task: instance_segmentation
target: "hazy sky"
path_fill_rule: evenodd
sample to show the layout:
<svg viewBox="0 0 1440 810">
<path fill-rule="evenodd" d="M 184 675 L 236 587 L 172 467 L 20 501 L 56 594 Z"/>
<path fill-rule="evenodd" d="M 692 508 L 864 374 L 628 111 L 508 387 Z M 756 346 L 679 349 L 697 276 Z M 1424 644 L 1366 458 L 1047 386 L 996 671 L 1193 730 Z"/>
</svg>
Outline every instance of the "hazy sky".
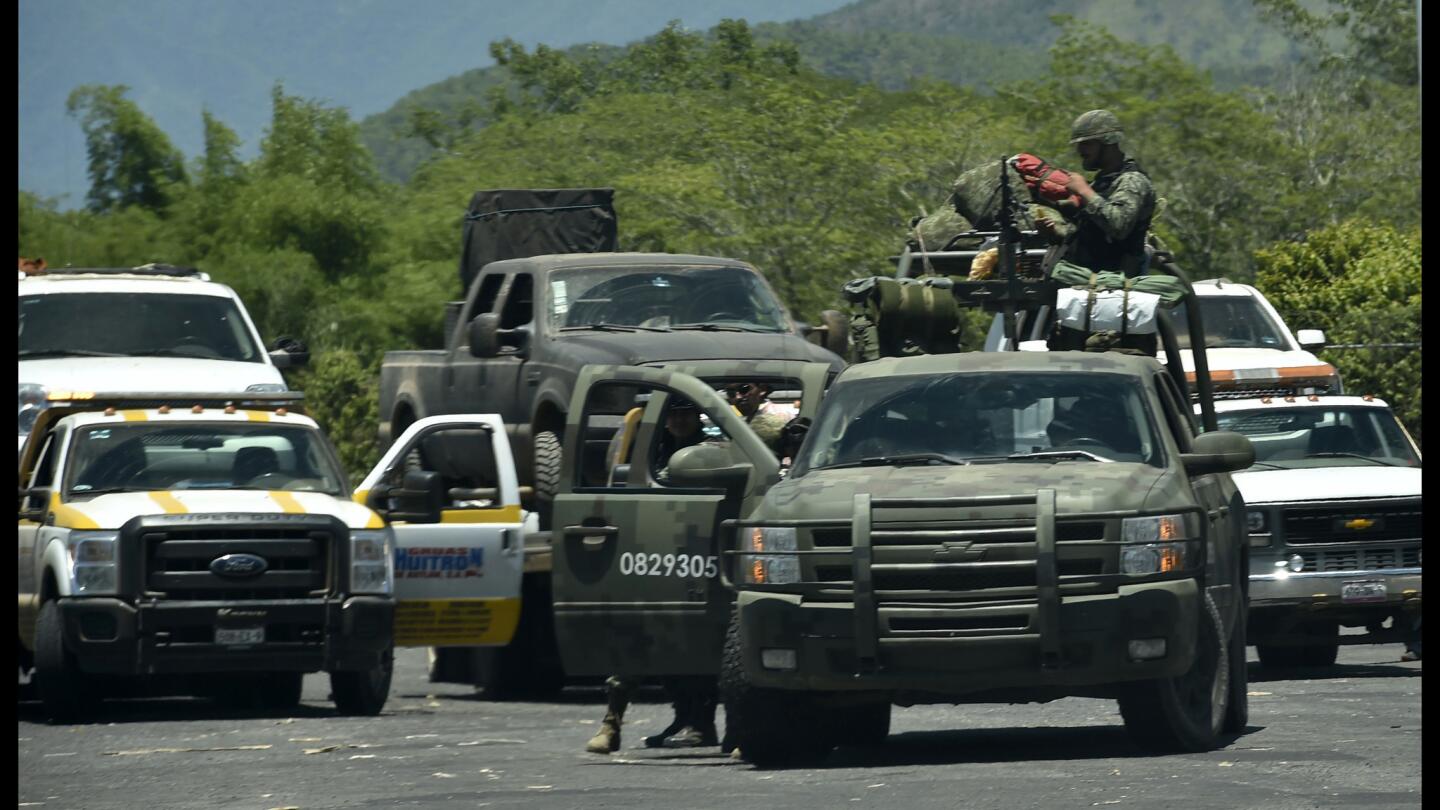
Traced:
<svg viewBox="0 0 1440 810">
<path fill-rule="evenodd" d="M 245 156 L 254 155 L 270 115 L 270 90 L 278 79 L 289 93 L 347 106 L 355 120 L 385 110 L 406 93 L 470 69 L 489 65 L 488 43 L 508 36 L 531 48 L 538 43 L 561 47 L 588 41 L 623 44 L 657 32 L 671 19 L 680 19 L 687 28 L 705 30 L 727 16 L 757 22 L 805 18 L 846 5 L 845 0 L 359 0 L 20 0 L 18 9 L 19 63 L 19 188 L 60 199 L 65 209 L 82 204 L 88 183 L 84 145 L 78 122 L 64 113 L 66 96 L 82 84 L 126 84 L 135 100 L 189 158 L 201 151 L 201 109 L 208 109 L 240 134 Z"/>
</svg>

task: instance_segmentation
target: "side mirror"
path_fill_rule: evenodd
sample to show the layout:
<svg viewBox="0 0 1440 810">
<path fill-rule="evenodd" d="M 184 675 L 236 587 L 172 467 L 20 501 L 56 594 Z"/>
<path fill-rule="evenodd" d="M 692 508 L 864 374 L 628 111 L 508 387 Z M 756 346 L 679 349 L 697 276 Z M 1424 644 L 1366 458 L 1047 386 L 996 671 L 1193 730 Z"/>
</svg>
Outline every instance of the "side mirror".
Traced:
<svg viewBox="0 0 1440 810">
<path fill-rule="evenodd" d="M 1242 470 L 1252 465 L 1255 460 L 1254 448 L 1248 437 L 1232 431 L 1216 431 L 1198 435 L 1193 442 L 1193 452 L 1180 455 L 1187 474 L 1193 476 Z"/>
<path fill-rule="evenodd" d="M 298 368 L 307 364 L 309 357 L 308 347 L 300 340 L 286 336 L 280 336 L 272 344 L 269 356 L 273 364 L 278 368 Z"/>
<path fill-rule="evenodd" d="M 1322 330 L 1314 329 L 1302 329 L 1297 331 L 1296 336 L 1297 341 L 1303 349 L 1314 351 L 1324 348 L 1326 344 L 1326 338 Z"/>
<path fill-rule="evenodd" d="M 479 358 L 495 357 L 499 352 L 499 328 L 500 318 L 498 314 L 492 313 L 484 313 L 475 317 L 469 324 L 469 349 L 472 356 Z"/>
<path fill-rule="evenodd" d="M 438 523 L 446 501 L 446 491 L 440 473 L 432 471 L 410 470 L 404 474 L 402 486 L 389 492 L 392 508 L 388 517 L 392 520 L 400 520 L 413 523 Z"/>
<path fill-rule="evenodd" d="M 720 488 L 731 494 L 740 494 L 749 480 L 754 466 L 744 461 L 737 461 L 727 447 L 711 444 L 700 444 L 678 450 L 671 457 L 668 464 L 669 482 L 674 486 L 692 488 Z"/>
<path fill-rule="evenodd" d="M 41 520 L 47 511 L 50 498 L 50 489 L 41 487 L 30 489 L 19 488 L 19 519 L 37 521 Z"/>
</svg>

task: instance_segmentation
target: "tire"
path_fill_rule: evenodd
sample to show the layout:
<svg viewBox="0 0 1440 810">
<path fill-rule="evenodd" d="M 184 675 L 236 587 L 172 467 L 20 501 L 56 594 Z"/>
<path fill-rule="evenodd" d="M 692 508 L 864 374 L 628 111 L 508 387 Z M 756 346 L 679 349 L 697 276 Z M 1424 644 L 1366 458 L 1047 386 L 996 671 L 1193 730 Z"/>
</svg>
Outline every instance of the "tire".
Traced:
<svg viewBox="0 0 1440 810">
<path fill-rule="evenodd" d="M 551 516 L 554 499 L 559 488 L 562 447 L 558 435 L 549 429 L 535 433 L 533 444 L 533 469 L 535 500 L 540 523 L 539 530 L 544 531 L 551 529 Z"/>
<path fill-rule="evenodd" d="M 834 716 L 835 723 L 834 738 L 839 745 L 858 747 L 878 747 L 884 744 L 889 734 L 891 718 L 891 704 L 887 702 L 846 708 L 838 711 Z"/>
<path fill-rule="evenodd" d="M 1228 653 L 1230 668 L 1230 697 L 1222 728 L 1222 733 L 1236 735 L 1242 734 L 1248 726 L 1248 674 L 1246 628 L 1248 622 L 1247 609 L 1243 601 L 1246 597 L 1242 593 L 1242 606 L 1236 618 Z"/>
<path fill-rule="evenodd" d="M 290 710 L 299 705 L 302 693 L 304 673 L 299 672 L 276 672 L 264 674 L 254 686 L 256 702 L 260 708 L 270 710 Z"/>
<path fill-rule="evenodd" d="M 368 670 L 338 671 L 329 673 L 333 699 L 340 714 L 351 716 L 377 716 L 383 708 L 388 697 L 393 673 L 393 651 L 387 649 L 380 664 Z"/>
<path fill-rule="evenodd" d="M 63 623 L 58 604 L 53 600 L 42 605 L 36 624 L 35 677 L 38 691 L 45 713 L 52 722 L 66 724 L 86 721 L 99 712 L 100 702 L 95 685 L 79 668 L 70 652 L 64 646 Z"/>
<path fill-rule="evenodd" d="M 1199 621 L 1195 659 L 1188 671 L 1178 676 L 1124 685 L 1119 705 L 1126 729 L 1137 745 L 1146 751 L 1161 752 L 1199 752 L 1211 750 L 1218 745 L 1229 709 L 1231 668 L 1228 642 L 1224 637 L 1224 626 L 1214 601 L 1202 588 L 1204 602 Z"/>
<path fill-rule="evenodd" d="M 520 620 L 511 643 L 503 647 L 477 650 L 474 658 L 476 687 L 486 699 L 500 701 L 523 699 L 543 700 L 555 697 L 562 691 L 567 681 L 554 634 L 549 590 L 538 582 L 527 583 L 522 593 Z"/>
<path fill-rule="evenodd" d="M 751 685 L 744 673 L 737 618 L 732 617 L 727 633 L 720 672 L 720 692 L 726 715 L 726 739 L 739 750 L 741 757 L 760 768 L 778 768 L 821 764 L 835 746 L 834 738 L 812 694 L 796 691 L 766 689 Z"/>
</svg>

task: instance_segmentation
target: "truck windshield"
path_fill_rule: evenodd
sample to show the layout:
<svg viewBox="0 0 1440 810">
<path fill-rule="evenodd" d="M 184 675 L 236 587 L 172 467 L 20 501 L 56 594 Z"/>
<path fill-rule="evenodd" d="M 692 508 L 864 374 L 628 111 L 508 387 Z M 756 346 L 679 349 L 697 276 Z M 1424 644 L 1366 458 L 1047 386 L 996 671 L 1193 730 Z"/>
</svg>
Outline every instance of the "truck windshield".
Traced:
<svg viewBox="0 0 1440 810">
<path fill-rule="evenodd" d="M 1260 304 L 1258 300 L 1250 296 L 1197 296 L 1203 317 L 1207 348 L 1260 348 L 1286 350 L 1290 348 L 1283 329 Z M 1173 308 L 1170 314 L 1176 330 L 1179 349 L 1191 349 L 1186 303 Z"/>
<path fill-rule="evenodd" d="M 766 332 L 789 332 L 789 320 L 760 275 L 741 267 L 642 266 L 577 268 L 555 271 L 550 277 L 548 311 L 552 330 L 582 328 L 606 325 L 653 329 L 729 329 Z"/>
<path fill-rule="evenodd" d="M 1421 460 L 1391 412 L 1379 407 L 1315 407 L 1268 408 L 1218 413 L 1218 428 L 1239 432 L 1249 437 L 1255 450 L 1256 466 L 1252 469 L 1358 465 L 1420 467 Z"/>
<path fill-rule="evenodd" d="M 341 496 L 348 487 L 320 433 L 308 427 L 284 427 L 266 423 L 195 423 L 177 424 L 138 423 L 91 426 L 78 431 L 70 449 L 66 480 L 67 498 L 81 498 L 114 492 L 201 489 L 246 489 L 312 491 Z"/>
<path fill-rule="evenodd" d="M 203 295 L 88 292 L 20 296 L 18 300 L 19 358 L 23 360 L 73 356 L 167 356 L 263 363 L 263 356 L 233 299 Z"/>
<path fill-rule="evenodd" d="M 889 377 L 838 383 L 824 399 L 791 476 L 826 467 L 890 464 L 1092 460 L 1140 462 L 1161 467 L 1163 458 L 1139 383 L 1131 376 L 1097 373 L 1006 372 L 963 372 L 937 375 Z"/>
</svg>

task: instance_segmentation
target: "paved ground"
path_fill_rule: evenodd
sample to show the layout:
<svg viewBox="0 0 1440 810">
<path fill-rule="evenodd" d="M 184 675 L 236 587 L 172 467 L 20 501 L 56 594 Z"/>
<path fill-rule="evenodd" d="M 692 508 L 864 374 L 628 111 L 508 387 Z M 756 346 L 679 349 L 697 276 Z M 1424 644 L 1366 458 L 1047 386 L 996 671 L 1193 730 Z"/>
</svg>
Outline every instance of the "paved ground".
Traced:
<svg viewBox="0 0 1440 810">
<path fill-rule="evenodd" d="M 660 810 L 750 807 L 1016 808 L 1155 807 L 1204 808 L 1418 808 L 1421 798 L 1421 663 L 1399 663 L 1400 645 L 1342 647 L 1338 666 L 1274 678 L 1251 667 L 1251 729 L 1224 749 L 1201 755 L 1143 756 L 1130 745 L 1112 702 L 1072 698 L 1041 706 L 977 706 L 896 708 L 888 745 L 875 751 L 839 750 L 825 768 L 764 772 L 708 749 L 692 753 L 637 749 L 641 737 L 668 723 L 668 708 L 656 697 L 631 709 L 624 749 L 606 758 L 582 752 L 603 711 L 599 690 L 568 690 L 558 702 L 497 704 L 478 700 L 467 687 L 426 683 L 423 652 L 402 651 L 389 705 L 380 718 L 335 717 L 324 676 L 307 677 L 304 703 L 291 717 L 259 717 L 228 713 L 198 699 L 113 702 L 98 723 L 69 727 L 44 725 L 33 705 L 21 704 L 18 726 L 19 806 L 57 808 L 298 808 L 383 807 L 468 808 L 656 808 Z"/>
</svg>

